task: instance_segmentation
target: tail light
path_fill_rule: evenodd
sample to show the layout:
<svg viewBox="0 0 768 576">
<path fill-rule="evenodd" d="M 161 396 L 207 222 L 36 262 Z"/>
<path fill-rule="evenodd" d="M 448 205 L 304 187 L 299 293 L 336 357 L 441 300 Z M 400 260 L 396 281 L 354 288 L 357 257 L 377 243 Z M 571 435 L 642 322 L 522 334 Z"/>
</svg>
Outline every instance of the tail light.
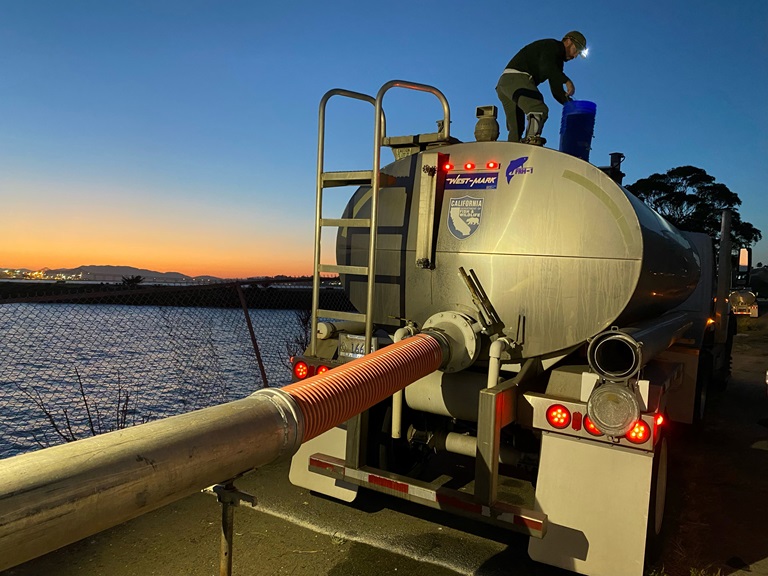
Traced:
<svg viewBox="0 0 768 576">
<path fill-rule="evenodd" d="M 317 366 L 309 362 L 302 360 L 296 360 L 293 366 L 293 371 L 294 375 L 297 380 L 302 380 L 312 376 L 322 374 L 331 369 L 328 366 L 323 364 Z"/>
<path fill-rule="evenodd" d="M 630 431 L 625 435 L 626 439 L 635 444 L 643 444 L 651 437 L 651 430 L 648 424 L 642 420 L 638 420 Z"/>
<path fill-rule="evenodd" d="M 590 416 L 584 416 L 584 427 L 590 435 L 599 436 L 603 436 L 603 434 L 589 417 Z"/>
<path fill-rule="evenodd" d="M 304 361 L 299 361 L 294 364 L 293 371 L 297 379 L 301 380 L 306 378 L 309 374 L 309 367 Z"/>
<path fill-rule="evenodd" d="M 556 404 L 548 407 L 546 414 L 546 419 L 551 426 L 557 429 L 564 429 L 571 423 L 571 413 L 566 407 L 560 404 Z"/>
</svg>

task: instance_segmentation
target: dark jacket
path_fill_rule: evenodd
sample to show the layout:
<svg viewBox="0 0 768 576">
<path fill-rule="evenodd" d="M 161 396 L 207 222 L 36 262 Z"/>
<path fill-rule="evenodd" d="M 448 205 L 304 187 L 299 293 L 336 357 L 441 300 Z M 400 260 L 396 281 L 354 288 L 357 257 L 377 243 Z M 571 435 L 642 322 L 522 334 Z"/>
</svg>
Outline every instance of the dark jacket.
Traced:
<svg viewBox="0 0 768 576">
<path fill-rule="evenodd" d="M 521 49 L 507 64 L 507 68 L 516 70 L 530 74 L 536 86 L 545 81 L 549 81 L 551 91 L 554 98 L 561 104 L 565 104 L 568 99 L 562 85 L 569 79 L 563 71 L 566 55 L 565 47 L 562 41 L 553 39 L 542 39 L 531 43 Z"/>
</svg>

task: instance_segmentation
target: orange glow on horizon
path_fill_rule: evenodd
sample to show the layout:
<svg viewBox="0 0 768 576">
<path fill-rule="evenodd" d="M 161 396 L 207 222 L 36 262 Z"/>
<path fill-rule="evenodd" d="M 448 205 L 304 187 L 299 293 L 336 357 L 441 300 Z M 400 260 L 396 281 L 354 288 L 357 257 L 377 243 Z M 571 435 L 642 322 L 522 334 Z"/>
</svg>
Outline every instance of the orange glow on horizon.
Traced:
<svg viewBox="0 0 768 576">
<path fill-rule="evenodd" d="M 161 190 L 120 188 L 109 185 L 40 182 L 8 182 L 17 193 L 8 200 L 7 210 L 22 216 L 5 222 L 0 230 L 0 266 L 15 269 L 69 269 L 91 265 L 127 266 L 159 272 L 176 272 L 189 276 L 212 276 L 225 279 L 283 275 L 290 276 L 311 276 L 313 268 L 314 196 L 296 197 L 300 210 L 288 202 L 264 205 L 247 200 L 235 206 L 219 202 L 213 192 L 208 196 L 171 197 Z M 323 262 L 335 263 L 334 250 L 335 233 L 330 230 L 323 235 Z"/>
<path fill-rule="evenodd" d="M 225 246 L 210 246 L 191 243 L 186 247 L 174 245 L 164 247 L 142 243 L 131 245 L 116 245 L 106 242 L 100 245 L 89 242 L 53 242 L 40 238 L 37 243 L 30 240 L 17 244 L 0 257 L 0 266 L 13 269 L 27 268 L 31 270 L 50 269 L 72 269 L 81 266 L 96 265 L 128 266 L 160 272 L 176 272 L 189 276 L 212 276 L 220 278 L 245 278 L 257 276 L 303 276 L 312 274 L 312 248 L 310 244 L 304 246 L 284 245 L 280 249 L 268 248 L 257 250 L 244 249 L 242 245 L 230 250 Z"/>
<path fill-rule="evenodd" d="M 162 273 L 175 272 L 191 277 L 202 276 L 210 276 L 226 279 L 233 279 L 254 277 L 283 275 L 288 276 L 312 276 L 312 267 L 311 256 L 300 258 L 286 258 L 275 255 L 269 259 L 262 257 L 250 259 L 245 258 L 229 259 L 225 258 L 206 260 L 200 258 L 186 259 L 171 256 L 146 258 L 139 256 L 104 259 L 93 258 L 83 253 L 83 256 L 62 255 L 27 258 L 13 257 L 0 261 L 0 266 L 11 269 L 22 269 L 39 270 L 44 268 L 55 269 L 73 269 L 82 266 L 123 266 L 149 270 Z"/>
</svg>

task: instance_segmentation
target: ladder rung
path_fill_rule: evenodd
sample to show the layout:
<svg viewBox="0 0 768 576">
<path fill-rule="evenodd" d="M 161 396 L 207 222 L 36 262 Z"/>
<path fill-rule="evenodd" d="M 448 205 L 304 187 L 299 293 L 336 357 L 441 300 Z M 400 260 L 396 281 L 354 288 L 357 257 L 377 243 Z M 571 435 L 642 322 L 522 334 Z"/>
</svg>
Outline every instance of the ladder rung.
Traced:
<svg viewBox="0 0 768 576">
<path fill-rule="evenodd" d="M 317 309 L 317 318 L 328 318 L 347 321 L 361 322 L 365 323 L 367 315 L 358 313 L 346 312 L 329 310 Z"/>
<path fill-rule="evenodd" d="M 325 218 L 320 220 L 320 225 L 323 226 L 345 227 L 364 228 L 370 228 L 371 222 L 369 218 L 352 218 L 330 219 Z"/>
<path fill-rule="evenodd" d="M 318 268 L 320 272 L 345 274 L 360 275 L 368 275 L 368 267 L 366 266 L 331 265 L 325 265 L 321 264 Z"/>
<path fill-rule="evenodd" d="M 321 174 L 321 179 L 324 187 L 329 187 L 371 184 L 373 174 L 373 170 L 365 170 L 361 171 L 351 171 L 325 172 Z"/>
</svg>

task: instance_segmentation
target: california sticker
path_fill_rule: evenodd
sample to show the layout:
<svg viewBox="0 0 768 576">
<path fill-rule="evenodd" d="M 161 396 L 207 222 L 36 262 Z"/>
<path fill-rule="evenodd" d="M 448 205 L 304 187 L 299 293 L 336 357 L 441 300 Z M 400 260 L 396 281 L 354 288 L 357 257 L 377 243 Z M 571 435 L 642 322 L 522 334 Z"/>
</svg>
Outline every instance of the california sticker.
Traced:
<svg viewBox="0 0 768 576">
<path fill-rule="evenodd" d="M 484 199 L 468 196 L 464 196 L 459 198 L 452 198 L 449 200 L 448 223 L 448 227 L 452 235 L 460 240 L 464 240 L 473 234 L 479 226 L 481 221 L 483 204 Z"/>
</svg>

